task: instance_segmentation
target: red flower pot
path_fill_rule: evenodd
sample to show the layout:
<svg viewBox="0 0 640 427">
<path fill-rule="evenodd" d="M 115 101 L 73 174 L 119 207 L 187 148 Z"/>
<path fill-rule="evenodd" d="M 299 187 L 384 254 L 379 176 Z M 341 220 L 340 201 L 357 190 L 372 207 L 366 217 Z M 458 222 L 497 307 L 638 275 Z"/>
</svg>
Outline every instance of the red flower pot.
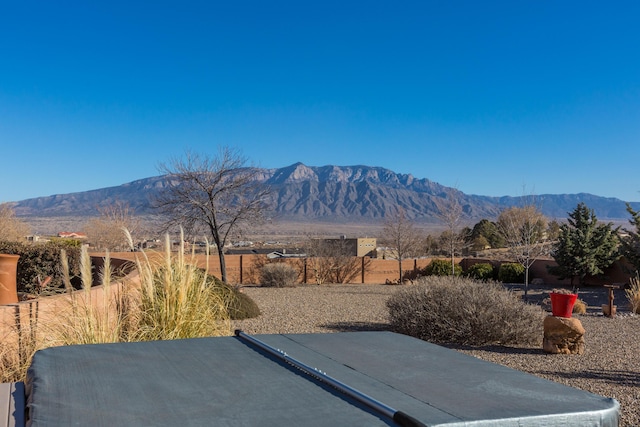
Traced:
<svg viewBox="0 0 640 427">
<path fill-rule="evenodd" d="M 572 294 L 550 293 L 552 312 L 553 316 L 560 317 L 570 318 L 572 315 L 573 307 L 577 299 L 577 294 Z"/>
</svg>

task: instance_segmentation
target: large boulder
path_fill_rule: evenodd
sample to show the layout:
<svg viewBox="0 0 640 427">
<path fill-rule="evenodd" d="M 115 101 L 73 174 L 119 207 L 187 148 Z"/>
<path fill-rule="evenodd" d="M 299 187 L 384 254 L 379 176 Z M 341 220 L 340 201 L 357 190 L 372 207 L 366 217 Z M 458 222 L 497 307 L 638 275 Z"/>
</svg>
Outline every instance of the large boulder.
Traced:
<svg viewBox="0 0 640 427">
<path fill-rule="evenodd" d="M 544 327 L 543 350 L 548 353 L 557 354 L 580 354 L 584 353 L 585 343 L 584 337 L 585 331 L 579 319 L 574 318 L 568 318 L 552 316 L 547 316 L 544 320 Z"/>
</svg>

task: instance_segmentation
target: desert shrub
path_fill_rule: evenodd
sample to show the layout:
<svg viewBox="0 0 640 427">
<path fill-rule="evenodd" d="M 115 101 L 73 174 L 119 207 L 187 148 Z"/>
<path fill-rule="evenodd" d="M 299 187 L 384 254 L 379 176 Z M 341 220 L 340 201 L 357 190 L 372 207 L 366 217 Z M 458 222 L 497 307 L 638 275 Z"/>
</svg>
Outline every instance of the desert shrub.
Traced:
<svg viewBox="0 0 640 427">
<path fill-rule="evenodd" d="M 391 327 L 397 332 L 435 343 L 451 343 L 468 345 L 503 344 L 540 344 L 543 312 L 540 307 L 527 304 L 511 292 L 496 282 L 481 282 L 467 278 L 441 277 L 430 276 L 419 279 L 418 285 L 404 289 L 391 296 L 387 302 Z"/>
<path fill-rule="evenodd" d="M 262 286 L 271 287 L 291 287 L 295 286 L 298 275 L 298 273 L 296 269 L 289 265 L 284 263 L 271 263 L 263 266 L 261 272 L 260 282 Z"/>
<path fill-rule="evenodd" d="M 518 263 L 504 263 L 499 266 L 498 277 L 499 281 L 506 283 L 523 283 L 524 279 L 525 267 Z"/>
<path fill-rule="evenodd" d="M 450 260 L 442 259 L 433 259 L 430 264 L 425 267 L 423 271 L 424 275 L 429 276 L 433 275 L 436 276 L 450 276 L 452 272 L 452 266 Z M 462 274 L 462 268 L 459 264 L 455 264 L 454 269 L 456 277 Z"/>
<path fill-rule="evenodd" d="M 587 310 L 587 305 L 583 300 L 579 299 L 578 298 L 575 302 L 574 307 L 573 305 L 572 313 L 577 314 L 585 314 Z"/>
<path fill-rule="evenodd" d="M 629 287 L 625 289 L 625 293 L 629 303 L 631 311 L 636 314 L 640 314 L 640 276 L 636 275 L 636 277 L 630 279 Z"/>
<path fill-rule="evenodd" d="M 478 263 L 471 266 L 466 272 L 467 276 L 473 279 L 480 280 L 492 280 L 494 277 L 494 270 L 492 265 L 488 263 Z"/>
</svg>

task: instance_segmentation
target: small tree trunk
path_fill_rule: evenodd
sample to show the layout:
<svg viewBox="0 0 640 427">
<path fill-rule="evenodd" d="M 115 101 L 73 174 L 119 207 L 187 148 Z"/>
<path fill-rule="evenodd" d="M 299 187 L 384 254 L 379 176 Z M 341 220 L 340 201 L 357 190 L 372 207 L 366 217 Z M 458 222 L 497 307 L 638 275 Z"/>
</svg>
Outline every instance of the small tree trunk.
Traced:
<svg viewBox="0 0 640 427">
<path fill-rule="evenodd" d="M 221 280 L 225 283 L 227 283 L 226 265 L 223 250 L 219 245 L 218 247 L 218 253 L 220 266 L 221 274 Z"/>
</svg>

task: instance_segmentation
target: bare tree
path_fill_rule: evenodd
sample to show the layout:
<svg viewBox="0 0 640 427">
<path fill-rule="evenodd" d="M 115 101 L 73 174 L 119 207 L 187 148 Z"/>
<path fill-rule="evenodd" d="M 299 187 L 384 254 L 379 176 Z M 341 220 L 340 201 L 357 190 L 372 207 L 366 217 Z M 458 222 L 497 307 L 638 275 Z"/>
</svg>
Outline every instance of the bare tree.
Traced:
<svg viewBox="0 0 640 427">
<path fill-rule="evenodd" d="M 549 254 L 549 246 L 546 239 L 547 219 L 532 202 L 528 202 L 524 207 L 513 207 L 503 210 L 499 216 L 496 224 L 499 231 L 506 241 L 512 257 L 525 268 L 525 281 L 524 298 L 527 299 L 528 295 L 529 271 L 534 262 L 544 256 Z"/>
<path fill-rule="evenodd" d="M 402 261 L 416 256 L 421 252 L 425 240 L 421 233 L 416 229 L 413 222 L 406 215 L 404 210 L 399 209 L 395 214 L 385 220 L 384 224 L 383 233 L 384 239 L 395 249 L 395 257 L 398 261 L 399 278 L 399 282 L 402 282 L 403 276 Z"/>
<path fill-rule="evenodd" d="M 120 201 L 116 201 L 115 203 L 99 208 L 100 217 L 89 220 L 85 226 L 86 233 L 92 244 L 101 249 L 120 250 L 127 248 L 129 245 L 128 239 L 124 231 L 125 229 L 129 232 L 131 236 L 136 236 L 140 228 L 140 221 L 135 215 L 134 211 L 126 202 Z"/>
<path fill-rule="evenodd" d="M 0 240 L 11 241 L 24 241 L 31 230 L 26 223 L 16 217 L 13 207 L 8 203 L 0 203 Z"/>
<path fill-rule="evenodd" d="M 458 202 L 457 189 L 449 189 L 446 194 L 446 198 L 443 202 L 438 215 L 439 219 L 444 223 L 446 229 L 440 237 L 441 244 L 451 258 L 452 277 L 455 274 L 455 254 L 461 253 L 467 240 L 467 236 L 459 231 L 462 227 L 464 218 L 464 211 L 462 205 Z"/>
<path fill-rule="evenodd" d="M 159 168 L 162 173 L 167 174 L 168 182 L 167 186 L 157 199 L 156 204 L 160 211 L 167 219 L 165 225 L 167 229 L 181 226 L 191 235 L 205 228 L 217 248 L 223 282 L 227 281 L 224 247 L 233 233 L 239 234 L 252 223 L 260 222 L 266 209 L 270 190 L 259 178 L 259 169 L 246 165 L 247 159 L 236 149 L 221 147 L 215 157 L 187 152 L 183 158 L 174 159 L 167 164 L 161 164 Z"/>
<path fill-rule="evenodd" d="M 355 279 L 361 271 L 362 259 L 357 257 L 353 252 L 353 248 L 346 239 L 334 239 L 316 238 L 310 237 L 305 246 L 305 251 L 309 257 L 307 260 L 307 267 L 312 270 L 317 284 L 332 283 L 348 283 Z M 365 270 L 368 266 L 370 261 L 365 261 Z"/>
</svg>

